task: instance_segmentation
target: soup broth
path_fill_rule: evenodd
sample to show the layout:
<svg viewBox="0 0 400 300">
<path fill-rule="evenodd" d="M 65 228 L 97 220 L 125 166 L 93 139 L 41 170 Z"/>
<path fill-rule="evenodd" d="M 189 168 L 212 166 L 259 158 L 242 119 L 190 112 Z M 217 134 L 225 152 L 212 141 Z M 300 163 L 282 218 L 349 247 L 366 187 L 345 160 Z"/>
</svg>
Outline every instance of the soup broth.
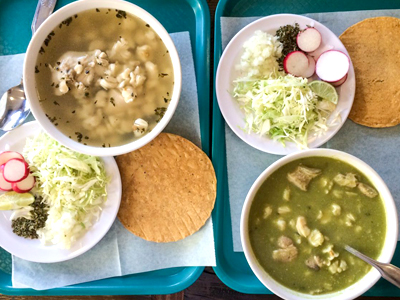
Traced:
<svg viewBox="0 0 400 300">
<path fill-rule="evenodd" d="M 265 181 L 256 194 L 249 214 L 249 233 L 251 246 L 260 265 L 277 281 L 291 289 L 304 293 L 321 294 L 342 290 L 359 280 L 371 269 L 369 265 L 344 250 L 344 245 L 348 244 L 370 257 L 377 258 L 381 252 L 386 234 L 386 218 L 383 202 L 370 181 L 358 170 L 342 161 L 325 157 L 310 157 L 291 162 L 277 170 Z"/>
<path fill-rule="evenodd" d="M 168 106 L 172 93 L 174 81 L 172 62 L 166 46 L 154 30 L 141 19 L 120 10 L 102 8 L 84 11 L 65 20 L 50 33 L 40 49 L 35 69 L 36 88 L 40 103 L 49 120 L 62 132 L 70 138 L 86 145 L 109 147 L 125 144 L 141 137 L 153 129 L 162 118 Z"/>
</svg>

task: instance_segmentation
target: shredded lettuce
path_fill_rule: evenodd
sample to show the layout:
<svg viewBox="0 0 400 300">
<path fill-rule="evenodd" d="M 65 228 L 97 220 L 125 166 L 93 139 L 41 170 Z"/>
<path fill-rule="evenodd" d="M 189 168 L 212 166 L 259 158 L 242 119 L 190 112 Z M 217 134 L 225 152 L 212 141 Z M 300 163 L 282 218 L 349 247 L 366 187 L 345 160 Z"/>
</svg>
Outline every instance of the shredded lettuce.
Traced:
<svg viewBox="0 0 400 300">
<path fill-rule="evenodd" d="M 63 248 L 69 249 L 73 243 L 81 237 L 100 217 L 102 205 L 107 197 L 106 187 L 108 180 L 103 163 L 99 158 L 75 152 L 63 146 L 43 132 L 30 139 L 27 139 L 23 152 L 33 174 L 36 178 L 37 182 L 35 193 L 40 194 L 49 206 L 48 217 L 45 227 L 37 232 L 41 241 L 45 244 L 56 244 Z"/>
<path fill-rule="evenodd" d="M 291 141 L 297 144 L 300 149 L 307 148 L 308 140 L 311 135 L 319 136 L 329 128 L 328 122 L 328 118 L 335 106 L 325 105 L 311 89 L 306 78 L 296 77 L 290 75 L 278 76 L 274 75 L 261 79 L 253 78 L 249 76 L 236 79 L 234 82 L 233 96 L 238 102 L 245 115 L 245 125 L 244 130 L 249 133 L 254 132 L 260 135 L 266 135 L 280 142 L 284 145 L 286 141 Z"/>
</svg>

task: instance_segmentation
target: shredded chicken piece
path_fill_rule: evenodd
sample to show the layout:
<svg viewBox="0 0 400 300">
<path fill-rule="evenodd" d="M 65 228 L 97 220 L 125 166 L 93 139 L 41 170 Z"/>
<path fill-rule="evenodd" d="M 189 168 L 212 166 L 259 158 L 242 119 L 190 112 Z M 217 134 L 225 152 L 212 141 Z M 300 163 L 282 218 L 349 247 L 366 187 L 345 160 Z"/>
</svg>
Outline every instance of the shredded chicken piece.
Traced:
<svg viewBox="0 0 400 300">
<path fill-rule="evenodd" d="M 373 198 L 377 196 L 378 194 L 378 192 L 373 188 L 368 185 L 363 183 L 359 183 L 358 186 L 358 188 L 362 194 L 363 193 L 366 196 L 370 198 Z"/>
<path fill-rule="evenodd" d="M 357 186 L 358 181 L 355 174 L 351 173 L 346 173 L 346 175 L 341 174 L 337 174 L 334 178 L 334 180 L 338 185 L 347 187 L 354 188 Z"/>
<path fill-rule="evenodd" d="M 297 258 L 298 252 L 297 248 L 293 245 L 283 249 L 278 249 L 273 251 L 272 254 L 273 259 L 282 262 L 290 262 Z"/>
<path fill-rule="evenodd" d="M 305 262 L 305 263 L 307 267 L 316 271 L 319 271 L 320 269 L 323 265 L 323 263 L 320 257 L 318 256 L 310 256 Z"/>
<path fill-rule="evenodd" d="M 302 165 L 300 165 L 292 172 L 287 174 L 287 178 L 289 182 L 290 182 L 300 189 L 304 191 L 307 191 L 308 186 L 312 179 L 316 177 L 320 174 L 321 174 L 321 170 L 312 168 L 309 168 Z"/>
<path fill-rule="evenodd" d="M 292 245 L 293 245 L 293 240 L 286 236 L 281 235 L 283 236 L 279 237 L 277 242 L 278 246 L 279 247 L 285 249 L 283 248 L 287 248 Z"/>
</svg>

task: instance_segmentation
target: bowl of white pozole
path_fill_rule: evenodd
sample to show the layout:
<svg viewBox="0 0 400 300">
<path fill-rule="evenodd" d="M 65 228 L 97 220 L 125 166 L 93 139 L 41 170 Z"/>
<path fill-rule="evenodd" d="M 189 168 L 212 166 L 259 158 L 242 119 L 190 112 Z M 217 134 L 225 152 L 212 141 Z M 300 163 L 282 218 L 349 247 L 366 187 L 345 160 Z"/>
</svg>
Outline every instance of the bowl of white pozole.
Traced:
<svg viewBox="0 0 400 300">
<path fill-rule="evenodd" d="M 78 152 L 100 156 L 117 155 L 135 150 L 145 145 L 159 134 L 165 127 L 173 115 L 178 104 L 181 88 L 181 70 L 179 58 L 173 42 L 164 27 L 150 14 L 136 5 L 123 1 L 111 0 L 77 1 L 60 9 L 53 14 L 42 24 L 33 37 L 27 49 L 23 72 L 25 92 L 34 116 L 47 133 L 62 144 Z"/>
</svg>

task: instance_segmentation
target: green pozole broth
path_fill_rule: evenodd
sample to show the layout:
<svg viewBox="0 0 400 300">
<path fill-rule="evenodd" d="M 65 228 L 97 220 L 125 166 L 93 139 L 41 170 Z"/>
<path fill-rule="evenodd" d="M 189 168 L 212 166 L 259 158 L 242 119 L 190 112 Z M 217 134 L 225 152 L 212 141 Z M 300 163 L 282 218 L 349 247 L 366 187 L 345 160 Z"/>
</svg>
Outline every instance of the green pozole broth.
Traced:
<svg viewBox="0 0 400 300">
<path fill-rule="evenodd" d="M 373 258 L 378 258 L 383 246 L 386 232 L 386 218 L 383 203 L 370 181 L 354 167 L 342 161 L 325 157 L 310 157 L 291 162 L 274 172 L 262 185 L 256 195 L 251 208 L 249 218 L 249 232 L 252 249 L 261 266 L 276 280 L 287 287 L 300 292 L 314 294 L 328 293 L 344 289 L 359 280 L 370 270 L 370 266 L 344 250 L 344 245 L 348 244 Z M 299 166 L 306 168 L 304 172 L 295 172 Z M 305 179 L 309 174 L 311 178 Z M 308 185 L 303 183 L 309 181 Z"/>
</svg>

